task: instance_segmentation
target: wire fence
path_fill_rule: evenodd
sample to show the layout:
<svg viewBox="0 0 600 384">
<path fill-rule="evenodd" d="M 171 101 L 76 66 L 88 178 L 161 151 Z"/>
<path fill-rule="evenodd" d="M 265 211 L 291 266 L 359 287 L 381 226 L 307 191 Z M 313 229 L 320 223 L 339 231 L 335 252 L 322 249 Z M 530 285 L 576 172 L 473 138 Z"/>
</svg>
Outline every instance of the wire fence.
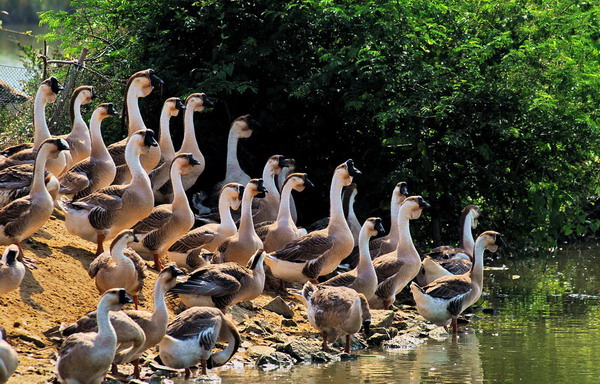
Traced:
<svg viewBox="0 0 600 384">
<path fill-rule="evenodd" d="M 0 106 L 7 106 L 13 104 L 23 104 L 32 96 L 27 94 L 25 90 L 27 83 L 31 81 L 35 76 L 34 72 L 26 68 L 0 65 Z"/>
</svg>

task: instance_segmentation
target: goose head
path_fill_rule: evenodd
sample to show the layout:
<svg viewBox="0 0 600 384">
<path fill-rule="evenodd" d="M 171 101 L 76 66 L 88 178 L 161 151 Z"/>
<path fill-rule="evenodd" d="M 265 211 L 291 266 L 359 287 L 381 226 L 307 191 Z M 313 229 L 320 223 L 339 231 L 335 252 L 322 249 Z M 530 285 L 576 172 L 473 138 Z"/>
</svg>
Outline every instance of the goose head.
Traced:
<svg viewBox="0 0 600 384">
<path fill-rule="evenodd" d="M 130 229 L 125 229 L 120 232 L 112 241 L 110 245 L 110 252 L 112 253 L 116 248 L 121 250 L 127 247 L 132 243 L 139 242 L 135 235 L 134 231 Z"/>
<path fill-rule="evenodd" d="M 497 251 L 499 247 L 507 247 L 503 239 L 501 234 L 495 231 L 485 231 L 477 237 L 476 243 L 482 241 L 483 241 L 485 245 L 485 249 L 493 253 Z"/>
<path fill-rule="evenodd" d="M 266 188 L 264 187 L 264 183 L 262 178 L 258 178 L 260 179 L 251 179 L 247 184 L 244 193 L 249 193 L 251 196 L 259 198 L 264 198 L 268 192 Z"/>
<path fill-rule="evenodd" d="M 167 111 L 168 115 L 174 117 L 179 115 L 180 111 L 181 111 L 185 110 L 185 106 L 179 97 L 171 97 L 164 101 L 163 108 Z"/>
<path fill-rule="evenodd" d="M 199 112 L 203 111 L 205 107 L 212 107 L 214 104 L 208 98 L 204 93 L 192 93 L 186 98 L 185 105 L 186 109 L 188 109 L 194 112 Z"/>
<path fill-rule="evenodd" d="M 471 222 L 471 228 L 474 229 L 476 228 L 478 224 L 478 220 L 481 216 L 480 209 L 477 205 L 468 205 L 464 208 L 463 213 L 463 215 L 470 218 Z"/>
<path fill-rule="evenodd" d="M 282 189 L 287 183 L 291 183 L 293 189 L 301 193 L 306 187 L 314 187 L 314 185 L 307 177 L 307 173 L 293 173 L 288 175 L 286 179 L 283 184 Z"/>
<path fill-rule="evenodd" d="M 44 96 L 46 103 L 53 103 L 56 101 L 58 93 L 65 89 L 58 81 L 56 77 L 53 76 L 43 81 L 40 85 L 39 90 Z"/>
<path fill-rule="evenodd" d="M 283 168 L 288 166 L 288 164 L 284 156 L 280 155 L 272 155 L 268 160 L 266 166 L 265 166 L 268 171 L 268 174 L 271 176 L 279 175 L 281 172 Z"/>
<path fill-rule="evenodd" d="M 42 148 L 49 152 L 48 159 L 57 159 L 61 151 L 69 150 L 69 146 L 65 139 L 57 138 L 50 138 L 43 141 L 40 147 L 40 153 Z"/>
<path fill-rule="evenodd" d="M 81 105 L 85 105 L 91 103 L 93 99 L 98 98 L 94 91 L 93 86 L 85 85 L 77 88 L 73 91 L 71 98 L 71 105 L 73 105 L 75 100 L 79 100 Z"/>
<path fill-rule="evenodd" d="M 220 198 L 224 199 L 228 202 L 231 209 L 236 210 L 240 207 L 245 187 L 239 183 L 232 182 L 224 185 L 221 191 Z"/>
<path fill-rule="evenodd" d="M 124 304 L 133 303 L 133 301 L 124 288 L 114 288 L 106 291 L 102 296 L 100 300 L 101 304 L 99 306 L 104 304 L 109 307 L 107 308 L 112 311 L 117 311 L 121 309 Z"/>
<path fill-rule="evenodd" d="M 413 220 L 419 218 L 424 208 L 430 208 L 430 204 L 425 201 L 421 196 L 412 196 L 405 199 L 400 208 L 400 215 L 405 215 L 408 219 Z"/>
<path fill-rule="evenodd" d="M 254 129 L 260 127 L 260 123 L 254 119 L 251 115 L 244 115 L 235 119 L 231 127 L 230 132 L 239 138 L 249 138 L 252 134 Z"/>
<path fill-rule="evenodd" d="M 174 158 L 172 162 L 171 167 L 176 167 L 181 175 L 185 175 L 191 172 L 194 166 L 202 164 L 190 153 L 181 153 Z"/>
<path fill-rule="evenodd" d="M 344 186 L 348 186 L 353 182 L 353 177 L 359 174 L 363 173 L 355 167 L 352 159 L 350 159 L 345 162 L 341 164 L 337 167 L 334 173 L 335 176 L 341 178 Z"/>
<path fill-rule="evenodd" d="M 140 154 L 147 154 L 150 150 L 151 147 L 159 146 L 157 142 L 156 143 L 155 135 L 154 131 L 150 129 L 144 130 L 139 130 L 133 134 L 129 140 L 134 145 L 139 148 L 138 150 Z"/>
<path fill-rule="evenodd" d="M 95 112 L 97 111 L 98 117 L 102 120 L 103 120 L 108 117 L 113 116 L 118 116 L 119 114 L 112 103 L 103 103 L 101 104 L 100 104 L 96 107 Z"/>
<path fill-rule="evenodd" d="M 175 264 L 171 263 L 164 268 L 159 274 L 156 281 L 156 286 L 162 285 L 166 291 L 172 288 L 176 285 L 177 281 L 177 277 L 185 275 L 185 274 L 181 269 L 177 268 Z"/>
<path fill-rule="evenodd" d="M 409 194 L 408 190 L 407 183 L 403 181 L 402 181 L 398 183 L 394 189 L 394 199 L 395 203 L 400 204 L 407 198 Z"/>
<path fill-rule="evenodd" d="M 7 265 L 9 266 L 13 266 L 16 264 L 16 260 L 19 253 L 18 245 L 12 244 L 6 248 L 2 257 L 2 261 Z"/>
<path fill-rule="evenodd" d="M 125 93 L 127 94 L 131 88 L 132 89 L 135 90 L 135 95 L 142 98 L 148 96 L 154 89 L 154 88 L 163 84 L 163 82 L 155 73 L 154 69 L 148 69 L 137 72 L 130 77 L 125 88 L 126 89 Z"/>
<path fill-rule="evenodd" d="M 365 230 L 369 236 L 370 237 L 381 235 L 385 233 L 385 230 L 382 223 L 382 219 L 378 217 L 370 217 L 365 221 L 361 230 Z"/>
</svg>

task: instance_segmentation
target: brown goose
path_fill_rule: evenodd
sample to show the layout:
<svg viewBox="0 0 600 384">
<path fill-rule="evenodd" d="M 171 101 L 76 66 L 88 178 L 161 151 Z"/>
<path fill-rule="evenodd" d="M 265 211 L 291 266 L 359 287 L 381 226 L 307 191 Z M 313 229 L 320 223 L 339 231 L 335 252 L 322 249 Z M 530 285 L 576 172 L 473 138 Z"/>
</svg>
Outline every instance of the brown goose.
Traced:
<svg viewBox="0 0 600 384">
<path fill-rule="evenodd" d="M 65 140 L 51 138 L 43 141 L 36 153 L 36 161 L 34 166 L 33 177 L 29 195 L 13 201 L 0 210 L 0 245 L 17 244 L 20 252 L 20 260 L 23 256 L 22 241 L 35 233 L 39 228 L 43 226 L 50 217 L 54 208 L 54 202 L 52 196 L 46 187 L 44 177 L 44 170 L 47 160 L 55 158 L 60 155 L 61 151 L 68 150 L 68 145 Z"/>
<path fill-rule="evenodd" d="M 207 368 L 211 368 L 221 366 L 228 362 L 241 345 L 241 337 L 235 326 L 219 309 L 206 307 L 192 307 L 179 314 L 168 326 L 166 335 L 159 344 L 159 355 L 164 364 L 172 368 L 185 369 L 185 379 L 189 378 L 191 374 L 190 367 L 200 363 L 202 376 L 207 374 Z M 217 342 L 227 342 L 227 347 L 220 352 L 211 353 Z"/>
<path fill-rule="evenodd" d="M 171 164 L 171 180 L 173 184 L 174 194 L 173 204 L 163 204 L 153 208 L 151 214 L 133 226 L 136 236 L 139 241 L 131 246 L 135 250 L 144 258 L 154 260 L 154 268 L 159 271 L 163 268 L 161 259 L 171 245 L 187 232 L 194 225 L 194 216 L 183 188 L 182 178 L 201 163 L 190 153 L 182 153 L 175 156 Z"/>
<path fill-rule="evenodd" d="M 435 324 L 447 327 L 451 322 L 453 335 L 457 333 L 457 317 L 468 307 L 476 302 L 481 296 L 483 285 L 483 254 L 486 249 L 493 253 L 497 251 L 498 247 L 505 245 L 499 232 L 486 231 L 478 237 L 474 247 L 475 260 L 470 271 L 464 274 L 444 276 L 421 288 L 413 282 L 410 288 L 417 305 L 417 311 L 424 317 Z"/>
<path fill-rule="evenodd" d="M 75 200 L 82 198 L 98 190 L 109 186 L 112 182 L 116 173 L 115 165 L 102 139 L 101 126 L 102 121 L 108 117 L 118 115 L 112 103 L 104 103 L 97 106 L 92 115 L 90 123 L 91 141 L 91 150 L 90 157 L 78 162 L 59 178 L 61 186 L 60 191 L 62 195 Z"/>
<path fill-rule="evenodd" d="M 17 260 L 20 251 L 16 245 L 11 245 L 6 248 L 0 261 L 0 295 L 16 289 L 20 286 L 26 271 L 24 264 Z"/>
<path fill-rule="evenodd" d="M 253 215 L 254 222 L 259 223 L 277 220 L 278 208 L 280 204 L 280 194 L 276 186 L 275 177 L 281 173 L 282 168 L 288 165 L 285 161 L 285 157 L 281 155 L 273 155 L 268 160 L 263 169 L 262 178 L 267 192 L 266 196 L 262 199 L 253 202 L 253 211 L 257 211 Z"/>
<path fill-rule="evenodd" d="M 221 218 L 221 223 L 210 223 L 194 229 L 190 231 L 173 244 L 169 249 L 169 258 L 180 266 L 184 267 L 189 266 L 191 267 L 194 262 L 194 257 L 190 261 L 189 257 L 193 252 L 194 256 L 200 249 L 205 249 L 206 251 L 213 252 L 228 238 L 236 234 L 237 228 L 231 214 L 231 209 L 235 210 L 239 209 L 244 191 L 244 186 L 237 183 L 230 183 L 223 186 L 219 199 L 219 214 Z"/>
<path fill-rule="evenodd" d="M 0 328 L 0 383 L 6 383 L 9 379 L 15 372 L 19 362 L 17 353 L 12 346 L 5 341 L 6 335 L 4 328 Z"/>
<path fill-rule="evenodd" d="M 213 263 L 228 262 L 236 262 L 240 265 L 246 265 L 251 256 L 258 250 L 263 248 L 263 243 L 255 232 L 252 215 L 252 202 L 254 197 L 263 198 L 266 193 L 266 189 L 264 188 L 262 179 L 251 179 L 246 186 L 243 193 L 241 207 L 241 217 L 238 232 L 225 240 L 218 248 L 218 253 L 213 259 Z"/>
<path fill-rule="evenodd" d="M 103 381 L 115 356 L 117 345 L 117 337 L 114 328 L 109 319 L 109 311 L 119 311 L 124 303 L 132 303 L 125 290 L 116 288 L 107 291 L 99 301 L 97 312 L 98 320 L 98 332 L 78 333 L 70 335 L 63 343 L 59 350 L 56 365 L 56 370 L 60 381 L 64 383 L 77 383 L 98 384 Z"/>
<path fill-rule="evenodd" d="M 282 248 L 288 243 L 297 239 L 305 233 L 297 228 L 292 217 L 291 212 L 292 190 L 302 192 L 306 186 L 314 186 L 305 173 L 293 173 L 288 176 L 285 181 L 283 186 L 277 219 L 275 222 L 264 222 L 256 226 L 257 235 L 264 241 L 264 248 L 266 252 L 271 252 Z"/>
<path fill-rule="evenodd" d="M 396 250 L 373 260 L 373 264 L 377 273 L 378 285 L 376 292 L 369 301 L 370 307 L 374 309 L 388 309 L 393 302 L 397 293 L 405 287 L 411 280 L 417 276 L 421 266 L 421 259 L 412 241 L 409 226 L 409 220 L 418 219 L 424 208 L 428 208 L 431 206 L 420 196 L 410 196 L 402 204 L 400 208 L 398 217 L 399 235 L 398 245 Z"/>
<path fill-rule="evenodd" d="M 196 306 L 205 306 L 214 307 L 224 310 L 236 303 L 243 301 L 250 301 L 257 297 L 264 291 L 265 275 L 263 262 L 266 255 L 265 251 L 259 250 L 250 258 L 249 267 L 244 267 L 234 262 L 207 265 L 194 271 L 184 280 L 171 289 L 169 293 L 176 293 L 184 304 L 189 307 Z"/>
<path fill-rule="evenodd" d="M 131 174 L 126 161 L 126 145 L 129 140 L 137 131 L 146 129 L 139 107 L 138 99 L 149 96 L 154 88 L 163 84 L 163 82 L 155 73 L 153 69 L 147 69 L 134 74 L 129 78 L 125 88 L 125 105 L 123 109 L 122 124 L 123 129 L 127 126 L 128 134 L 127 138 L 112 144 L 107 148 L 117 167 L 117 174 L 112 184 L 128 184 L 131 178 Z M 148 173 L 157 166 L 160 159 L 160 149 L 157 145 L 155 148 L 151 148 L 147 153 L 143 154 L 140 161 L 144 170 Z"/>
<path fill-rule="evenodd" d="M 0 170 L 11 166 L 26 163 L 33 164 L 36 159 L 36 154 L 43 142 L 48 139 L 53 138 L 47 125 L 45 113 L 45 108 L 48 103 L 53 103 L 56 101 L 58 92 L 65 90 L 55 77 L 51 77 L 41 83 L 36 93 L 34 107 L 34 141 L 32 146 L 21 145 L 6 149 L 5 152 L 8 156 L 4 159 L 0 161 Z M 61 153 L 55 158 L 49 159 L 46 165 L 47 170 L 58 177 L 65 169 L 66 161 L 65 153 Z"/>
<path fill-rule="evenodd" d="M 320 284 L 324 286 L 341 286 L 351 288 L 365 296 L 368 301 L 371 298 L 377 289 L 377 277 L 369 252 L 369 239 L 378 234 L 382 234 L 384 230 L 381 219 L 373 217 L 366 220 L 361 229 L 359 237 L 360 258 L 356 268 L 348 272 L 340 274 Z"/>
<path fill-rule="evenodd" d="M 365 334 L 368 336 L 371 319 L 371 315 L 368 303 L 364 295 L 346 287 L 316 286 L 310 282 L 306 282 L 298 298 L 307 306 L 308 320 L 316 329 L 320 331 L 323 339 L 322 349 L 326 352 L 330 350 L 327 342 L 334 342 L 342 335 L 346 336 L 345 352 L 350 354 L 350 336 L 359 331 L 362 324 Z"/>
<path fill-rule="evenodd" d="M 66 140 L 70 148 L 69 152 L 65 154 L 67 159 L 65 170 L 67 170 L 77 163 L 89 157 L 91 152 L 91 140 L 90 133 L 81 113 L 81 106 L 91 103 L 93 99 L 97 98 L 92 86 L 80 86 L 73 91 L 70 102 L 70 110 L 71 132 L 67 135 L 59 137 Z"/>
<path fill-rule="evenodd" d="M 142 167 L 140 161 L 140 155 L 149 151 L 151 147 L 158 146 L 152 130 L 140 130 L 131 136 L 127 144 L 126 154 L 128 166 L 132 174 L 131 183 L 126 185 L 114 185 L 97 191 L 77 201 L 71 202 L 63 200 L 61 204 L 65 215 L 65 224 L 68 231 L 70 233 L 97 244 L 96 255 L 103 253 L 103 241 L 112 239 L 122 230 L 132 226 L 141 219 L 149 215 L 154 205 L 153 195 L 148 176 Z"/>
<path fill-rule="evenodd" d="M 305 282 L 309 280 L 316 280 L 318 276 L 330 273 L 338 266 L 341 260 L 349 254 L 353 247 L 353 237 L 343 212 L 341 196 L 342 188 L 350 184 L 354 175 L 360 174 L 359 170 L 355 168 L 352 160 L 348 160 L 336 168 L 333 177 L 330 192 L 330 218 L 328 226 L 322 230 L 312 232 L 288 244 L 283 248 L 268 255 L 265 261 L 270 268 L 273 275 L 281 280 L 291 282 Z"/>
<path fill-rule="evenodd" d="M 104 252 L 95 259 L 90 265 L 88 269 L 88 273 L 91 278 L 95 278 L 96 286 L 100 294 L 112 288 L 125 288 L 128 294 L 132 295 L 136 310 L 139 303 L 138 296 L 143 286 L 144 280 L 146 276 L 146 267 L 144 262 L 140 256 L 136 253 L 125 249 L 137 240 L 133 231 L 129 230 L 122 230 L 115 238 L 112 242 L 109 250 Z"/>
</svg>

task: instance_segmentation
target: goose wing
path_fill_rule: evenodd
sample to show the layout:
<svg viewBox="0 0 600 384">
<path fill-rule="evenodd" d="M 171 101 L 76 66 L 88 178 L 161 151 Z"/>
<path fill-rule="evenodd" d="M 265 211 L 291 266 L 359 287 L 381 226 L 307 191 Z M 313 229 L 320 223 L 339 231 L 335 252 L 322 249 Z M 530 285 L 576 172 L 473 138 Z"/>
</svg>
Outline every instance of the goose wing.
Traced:
<svg viewBox="0 0 600 384">
<path fill-rule="evenodd" d="M 162 227 L 166 223 L 173 217 L 172 207 L 171 204 L 164 204 L 154 208 L 149 216 L 141 220 L 132 227 L 135 232 L 142 233 L 147 233 L 151 231 Z"/>
<path fill-rule="evenodd" d="M 469 255 L 471 253 L 462 248 L 458 247 L 451 246 L 445 245 L 447 246 L 440 246 L 433 249 L 428 253 L 424 256 L 428 256 L 435 260 L 450 259 L 459 253 L 463 253 Z"/>
<path fill-rule="evenodd" d="M 200 247 L 205 244 L 209 243 L 214 239 L 216 235 L 216 231 L 210 229 L 206 229 L 202 227 L 193 230 L 189 232 L 176 242 L 169 248 L 169 251 L 176 252 L 186 252 L 192 249 Z"/>
<path fill-rule="evenodd" d="M 90 186 L 90 181 L 88 173 L 75 170 L 74 167 L 59 178 L 60 186 L 60 193 L 68 195 L 74 194 L 87 188 Z"/>
<path fill-rule="evenodd" d="M 271 224 L 275 223 L 273 222 L 275 221 L 265 221 L 255 225 L 255 231 L 259 238 L 264 242 L 269 232 Z"/>
<path fill-rule="evenodd" d="M 219 315 L 220 310 L 208 307 L 193 307 L 179 314 L 168 326 L 166 334 L 170 336 L 181 340 L 194 337 L 204 331 L 215 326 L 216 320 Z"/>
<path fill-rule="evenodd" d="M 125 154 L 126 142 L 127 141 L 124 140 L 111 144 L 107 147 L 109 153 L 115 163 L 120 165 L 125 163 Z"/>
<path fill-rule="evenodd" d="M 86 208 L 90 209 L 94 207 L 101 207 L 107 210 L 113 210 L 120 209 L 122 205 L 122 198 L 126 190 L 127 186 L 121 185 L 113 185 L 97 191 L 81 199 L 76 202 L 72 202 L 71 204 L 80 208 Z"/>
<path fill-rule="evenodd" d="M 394 275 L 404 266 L 405 262 L 397 257 L 395 253 L 394 253 L 379 257 L 373 260 L 373 265 L 376 271 L 377 279 L 379 283 Z"/>
<path fill-rule="evenodd" d="M 21 233 L 22 228 L 27 225 L 26 215 L 30 213 L 33 207 L 33 204 L 29 196 L 25 196 L 10 203 L 0 210 L 0 226 L 4 226 L 4 232 L 7 237 L 12 237 Z"/>
<path fill-rule="evenodd" d="M 289 243 L 279 250 L 272 253 L 275 258 L 291 262 L 296 262 L 300 263 L 309 261 L 317 258 L 325 253 L 333 247 L 333 239 L 319 232 L 312 232 L 294 241 Z"/>
<path fill-rule="evenodd" d="M 9 157 L 15 154 L 24 150 L 31 149 L 33 148 L 33 143 L 22 143 L 16 145 L 5 148 L 0 151 L 0 155 L 5 157 Z"/>
<path fill-rule="evenodd" d="M 143 283 L 143 279 L 146 277 L 147 267 L 145 262 L 142 258 L 137 252 L 130 248 L 125 248 L 123 252 L 125 256 L 126 256 L 132 260 L 138 276 L 138 280 Z M 140 285 L 140 290 L 142 288 Z"/>
<path fill-rule="evenodd" d="M 351 272 L 346 272 L 333 277 L 319 285 L 325 286 L 348 287 L 352 285 L 356 279 L 356 274 Z"/>
<path fill-rule="evenodd" d="M 432 297 L 447 300 L 454 299 L 469 293 L 473 289 L 473 285 L 468 277 L 449 275 L 438 279 L 422 288 L 423 292 Z"/>
<path fill-rule="evenodd" d="M 109 252 L 104 252 L 94 259 L 88 268 L 88 274 L 92 279 L 97 275 L 100 270 L 107 268 L 114 262 Z"/>
<path fill-rule="evenodd" d="M 471 270 L 472 263 L 466 260 L 462 259 L 450 259 L 448 260 L 443 260 L 439 262 L 442 267 L 454 275 L 460 275 L 466 273 Z"/>
<path fill-rule="evenodd" d="M 234 276 L 240 272 L 235 270 L 235 267 L 231 266 L 228 268 L 216 268 L 224 264 L 212 265 L 194 271 L 185 282 L 179 283 L 169 291 L 175 293 L 196 294 L 204 296 L 222 296 L 231 295 L 239 291 L 241 285 L 239 281 L 241 279 Z M 238 272 L 233 274 L 230 272 Z"/>
<path fill-rule="evenodd" d="M 33 164 L 19 164 L 3 169 L 0 173 L 0 188 L 19 188 L 27 186 L 30 186 L 33 175 Z M 47 171 L 45 175 L 47 175 Z"/>
</svg>

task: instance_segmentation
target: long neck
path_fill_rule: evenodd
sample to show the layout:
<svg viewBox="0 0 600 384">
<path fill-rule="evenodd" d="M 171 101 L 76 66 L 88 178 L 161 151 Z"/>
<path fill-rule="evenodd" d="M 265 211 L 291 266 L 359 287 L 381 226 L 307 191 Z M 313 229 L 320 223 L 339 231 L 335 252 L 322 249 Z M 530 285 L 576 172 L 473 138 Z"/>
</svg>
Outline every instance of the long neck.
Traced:
<svg viewBox="0 0 600 384">
<path fill-rule="evenodd" d="M 279 201 L 280 199 L 280 194 L 277 188 L 274 180 L 275 176 L 270 166 L 266 166 L 263 170 L 262 177 L 264 181 L 264 187 L 267 189 L 268 193 L 266 197 L 270 200 L 274 200 Z"/>
<path fill-rule="evenodd" d="M 146 182 L 150 185 L 150 181 L 148 175 L 142 166 L 140 160 L 140 155 L 138 152 L 138 147 L 134 145 L 130 145 L 128 143 L 125 154 L 126 162 L 132 176 L 131 183 L 135 183 Z"/>
<path fill-rule="evenodd" d="M 243 195 L 241 207 L 241 216 L 240 220 L 239 231 L 240 235 L 246 233 L 246 231 L 254 231 L 254 227 L 252 215 L 252 206 L 253 196 L 250 191 L 250 188 L 246 188 Z"/>
<path fill-rule="evenodd" d="M 45 180 L 44 175 L 45 168 L 48 157 L 48 145 L 41 147 L 37 154 L 35 163 L 34 164 L 33 177 L 31 186 L 30 191 L 30 195 L 44 194 L 48 194 L 45 184 Z"/>
<path fill-rule="evenodd" d="M 237 133 L 233 130 L 230 130 L 228 140 L 227 147 L 226 170 L 227 174 L 234 172 L 242 171 L 238 161 L 237 154 L 237 149 L 239 137 Z"/>
<path fill-rule="evenodd" d="M 109 316 L 109 306 L 106 300 L 106 297 L 100 300 L 97 311 L 98 337 L 104 340 L 114 341 L 116 344 L 116 334 L 114 329 L 110 321 Z"/>
<path fill-rule="evenodd" d="M 160 119 L 160 128 L 161 132 L 160 137 L 159 144 L 161 151 L 162 156 L 166 158 L 172 158 L 175 154 L 174 146 L 173 145 L 170 134 L 170 124 L 171 114 L 169 108 L 163 108 Z"/>
<path fill-rule="evenodd" d="M 128 91 L 127 96 L 127 101 L 128 131 L 128 137 L 130 137 L 137 131 L 146 127 L 142 118 L 138 103 L 137 88 L 133 85 L 131 85 Z"/>
<path fill-rule="evenodd" d="M 190 210 L 184 187 L 182 181 L 182 176 L 178 167 L 174 163 L 171 167 L 170 175 L 173 187 L 174 195 L 172 206 L 173 208 L 173 212 L 180 212 L 181 209 L 186 210 Z"/>
<path fill-rule="evenodd" d="M 338 177 L 334 176 L 331 186 L 330 191 L 330 219 L 329 226 L 336 225 L 345 224 L 349 228 L 344 215 L 341 193 L 343 186 L 343 181 Z"/>
<path fill-rule="evenodd" d="M 357 268 L 360 271 L 368 271 L 372 270 L 374 275 L 375 272 L 370 254 L 369 245 L 369 241 L 371 237 L 367 230 L 363 227 L 360 232 L 358 241 L 359 251 L 359 262 Z"/>
<path fill-rule="evenodd" d="M 241 339 L 239 334 L 232 325 L 226 324 L 222 325 L 229 328 L 227 334 L 227 347 L 223 350 L 216 353 L 211 356 L 214 366 L 221 366 L 225 364 L 231 357 L 239 347 L 241 343 Z"/>
<path fill-rule="evenodd" d="M 224 228 L 236 229 L 236 226 L 231 214 L 231 210 L 229 200 L 223 193 L 219 200 L 219 204 L 218 208 L 221 221 L 220 226 Z"/>
<path fill-rule="evenodd" d="M 47 125 L 45 114 L 45 109 L 47 102 L 44 93 L 40 87 L 36 94 L 34 106 L 34 149 L 38 149 L 42 142 L 47 139 L 51 138 L 51 134 Z"/>
<path fill-rule="evenodd" d="M 471 225 L 472 221 L 472 213 L 469 213 L 465 218 L 461 226 L 461 230 L 460 247 L 468 251 L 469 252 L 473 253 L 473 250 L 475 242 L 472 233 Z"/>
<path fill-rule="evenodd" d="M 484 251 L 486 246 L 482 238 L 475 243 L 474 250 L 474 261 L 470 272 L 471 280 L 481 288 L 483 284 L 483 257 Z"/>
<path fill-rule="evenodd" d="M 278 213 L 277 220 L 279 224 L 285 224 L 289 225 L 293 223 L 293 219 L 291 213 L 291 195 L 293 187 L 291 182 L 288 182 L 284 187 L 281 196 Z"/>
<path fill-rule="evenodd" d="M 111 157 L 106 147 L 102 137 L 101 130 L 101 126 L 102 118 L 99 111 L 94 111 L 90 123 L 91 145 L 91 151 L 90 156 L 92 159 L 105 160 Z"/>
<path fill-rule="evenodd" d="M 416 249 L 412 240 L 409 225 L 409 220 L 406 214 L 403 214 L 403 210 L 401 208 L 399 211 L 398 226 L 398 231 L 399 235 L 397 249 L 398 253 L 398 257 L 405 255 L 411 254 L 416 255 L 417 259 L 419 257 Z"/>
<path fill-rule="evenodd" d="M 81 109 L 82 101 L 80 97 L 76 97 L 73 103 L 73 111 L 74 117 L 72 127 L 72 133 L 85 133 L 85 130 L 87 130 L 87 127 L 81 113 Z"/>
<path fill-rule="evenodd" d="M 162 281 L 165 278 L 162 276 L 160 274 L 155 284 L 153 297 L 154 303 L 154 311 L 152 316 L 152 320 L 154 324 L 160 324 L 162 327 L 164 324 L 165 332 L 168 321 L 168 313 L 165 300 L 165 294 L 166 290 Z"/>
<path fill-rule="evenodd" d="M 180 148 L 179 152 L 190 152 L 194 154 L 198 153 L 200 150 L 196 138 L 195 130 L 194 125 L 194 112 L 193 108 L 186 108 L 184 118 L 184 136 L 181 148 Z"/>
<path fill-rule="evenodd" d="M 398 234 L 398 219 L 399 209 L 400 205 L 396 196 L 396 193 L 393 193 L 392 196 L 390 206 L 390 216 L 391 220 L 390 225 L 390 230 L 388 236 L 394 243 L 397 242 Z"/>
<path fill-rule="evenodd" d="M 118 242 L 110 251 L 110 254 L 113 259 L 117 264 L 118 266 L 131 260 L 126 256 L 125 256 L 123 252 L 124 250 L 127 246 L 127 244 Z"/>
</svg>

